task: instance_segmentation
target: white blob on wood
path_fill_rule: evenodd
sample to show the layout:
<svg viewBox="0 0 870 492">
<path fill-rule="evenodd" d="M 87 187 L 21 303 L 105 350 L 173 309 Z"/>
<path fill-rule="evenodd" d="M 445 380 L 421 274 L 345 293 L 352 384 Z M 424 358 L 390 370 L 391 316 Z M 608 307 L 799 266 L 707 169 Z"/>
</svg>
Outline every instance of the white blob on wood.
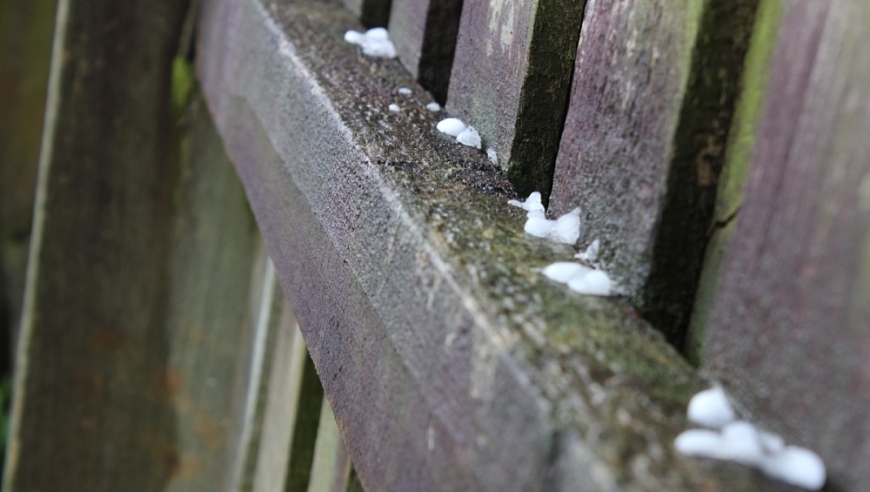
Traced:
<svg viewBox="0 0 870 492">
<path fill-rule="evenodd" d="M 533 215 L 531 211 L 524 225 L 524 231 L 533 236 L 544 238 L 548 237 L 554 228 L 555 226 L 555 221 L 552 221 L 545 218 L 542 213 L 539 215 Z"/>
<path fill-rule="evenodd" d="M 576 208 L 571 211 L 558 218 L 550 237 L 553 241 L 566 244 L 574 244 L 578 240 L 580 233 L 580 214 L 581 212 L 579 208 Z"/>
<path fill-rule="evenodd" d="M 815 453 L 810 450 L 794 446 L 787 446 L 781 451 L 765 459 L 761 466 L 762 472 L 771 477 L 796 486 L 811 490 L 820 490 L 826 481 L 826 470 L 822 459 Z"/>
<path fill-rule="evenodd" d="M 497 165 L 498 165 L 498 159 L 497 154 L 495 150 L 491 148 L 489 148 L 486 150 L 488 158 L 492 164 Z"/>
<path fill-rule="evenodd" d="M 441 132 L 451 136 L 456 137 L 464 131 L 467 127 L 464 122 L 457 118 L 447 118 L 440 121 L 436 126 L 437 130 Z"/>
<path fill-rule="evenodd" d="M 596 262 L 600 253 L 600 241 L 596 238 L 586 249 L 585 251 L 576 254 L 575 258 L 591 263 Z"/>
<path fill-rule="evenodd" d="M 399 93 L 407 96 L 412 94 L 412 90 L 410 88 L 404 87 L 400 87 L 398 90 Z"/>
<path fill-rule="evenodd" d="M 614 290 L 612 281 L 607 273 L 601 270 L 593 270 L 587 274 L 576 278 L 568 282 L 568 287 L 573 291 L 583 295 L 600 296 L 608 296 L 613 295 Z"/>
<path fill-rule="evenodd" d="M 527 211 L 534 209 L 532 208 L 543 210 L 542 199 L 540 192 L 532 192 L 529 196 L 525 201 L 521 202 L 517 200 L 509 200 L 508 203 L 510 205 L 522 208 Z"/>
<path fill-rule="evenodd" d="M 460 133 L 457 137 L 457 141 L 462 144 L 474 148 L 481 149 L 482 145 L 481 137 L 476 129 L 472 126 L 468 126 L 467 128 Z"/>
<path fill-rule="evenodd" d="M 769 477 L 810 490 L 820 490 L 826 481 L 826 471 L 822 459 L 811 450 L 795 446 L 786 446 L 782 438 L 774 433 L 760 430 L 749 422 L 737 420 L 726 394 L 721 387 L 715 387 L 695 395 L 689 405 L 689 418 L 694 422 L 712 427 L 721 428 L 721 430 L 693 429 L 681 433 L 674 442 L 675 448 L 681 453 L 692 456 L 730 461 L 757 468 Z"/>
<path fill-rule="evenodd" d="M 426 109 L 433 112 L 437 112 L 441 110 L 441 105 L 436 102 L 432 102 L 426 105 Z"/>
<path fill-rule="evenodd" d="M 397 56 L 395 47 L 389 38 L 388 30 L 381 28 L 373 28 L 364 33 L 351 30 L 347 31 L 344 35 L 344 39 L 346 42 L 361 46 L 363 54 L 374 57 L 393 58 Z"/>
<path fill-rule="evenodd" d="M 687 415 L 690 421 L 703 426 L 715 428 L 720 428 L 726 424 L 735 420 L 736 416 L 734 411 L 723 388 L 719 386 L 701 392 L 693 396 L 689 403 Z"/>
<path fill-rule="evenodd" d="M 541 273 L 552 280 L 561 283 L 567 283 L 576 277 L 584 276 L 591 272 L 592 269 L 578 263 L 570 262 L 557 262 L 552 264 L 551 264 L 541 270 Z"/>
<path fill-rule="evenodd" d="M 391 112 L 398 112 L 400 111 L 400 107 L 396 104 L 390 104 L 389 107 L 388 107 Z"/>
</svg>

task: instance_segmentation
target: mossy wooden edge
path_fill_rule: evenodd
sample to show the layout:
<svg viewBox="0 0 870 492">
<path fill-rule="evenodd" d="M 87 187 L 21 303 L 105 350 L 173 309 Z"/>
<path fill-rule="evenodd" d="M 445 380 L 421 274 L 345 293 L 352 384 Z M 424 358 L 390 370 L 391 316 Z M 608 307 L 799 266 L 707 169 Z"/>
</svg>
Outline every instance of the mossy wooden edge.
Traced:
<svg viewBox="0 0 870 492">
<path fill-rule="evenodd" d="M 783 6 L 779 0 L 761 0 L 758 6 L 753 33 L 746 59 L 739 101 L 736 107 L 725 153 L 725 161 L 719 177 L 713 219 L 709 228 L 708 241 L 691 317 L 685 340 L 684 351 L 689 360 L 697 365 L 700 361 L 707 325 L 717 289 L 724 254 L 735 227 L 754 146 L 758 122 L 763 106 L 763 97 L 767 89 L 769 59 L 774 47 Z"/>
<path fill-rule="evenodd" d="M 362 483 L 370 490 L 706 490 L 770 489 L 770 484 L 740 467 L 709 466 L 676 455 L 670 443 L 685 426 L 684 409 L 691 394 L 707 385 L 624 300 L 577 297 L 532 270 L 553 261 L 570 259 L 573 250 L 523 236 L 523 211 L 506 206 L 513 190 L 481 152 L 457 145 L 434 130 L 438 118 L 423 107 L 430 100 L 396 61 L 368 59 L 342 40 L 343 31 L 360 25 L 330 2 L 279 2 L 213 0 L 205 3 L 201 22 L 198 73 L 224 141 L 240 173 L 283 286 L 291 302 Z M 413 87 L 414 95 L 401 101 L 398 114 L 386 110 L 399 86 Z M 586 473 L 586 483 L 569 480 Z"/>
</svg>

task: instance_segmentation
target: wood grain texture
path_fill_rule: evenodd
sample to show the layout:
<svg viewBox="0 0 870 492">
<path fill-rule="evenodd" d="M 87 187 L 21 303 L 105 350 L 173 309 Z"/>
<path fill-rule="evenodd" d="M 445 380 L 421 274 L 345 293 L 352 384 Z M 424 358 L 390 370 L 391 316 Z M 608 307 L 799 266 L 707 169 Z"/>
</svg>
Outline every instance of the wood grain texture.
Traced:
<svg viewBox="0 0 870 492">
<path fill-rule="evenodd" d="M 400 59 L 409 71 L 425 89 L 429 90 L 440 104 L 445 104 L 454 56 L 460 16 L 462 11 L 462 0 L 394 0 L 392 3 L 389 26 L 390 36 L 394 43 Z"/>
<path fill-rule="evenodd" d="M 282 284 L 295 313 L 360 480 L 367 490 L 509 491 L 514 490 L 667 490 L 672 491 L 777 490 L 776 486 L 741 468 L 704 464 L 678 456 L 669 444 L 685 426 L 685 406 L 692 393 L 707 385 L 624 300 L 577 297 L 531 270 L 570 255 L 573 249 L 530 240 L 522 232 L 523 214 L 505 205 L 511 188 L 478 151 L 457 145 L 434 130 L 437 118 L 425 109 L 420 90 L 397 60 L 366 59 L 341 39 L 351 20 L 334 2 L 276 2 L 213 0 L 204 3 L 199 42 L 198 74 L 221 133 L 240 174 Z M 399 115 L 386 110 L 398 85 L 416 88 Z"/>
<path fill-rule="evenodd" d="M 538 190 L 547 202 L 552 186 L 553 170 L 562 122 L 565 116 L 575 54 L 585 2 L 581 0 L 529 0 L 515 1 L 494 0 L 464 2 L 450 83 L 450 92 L 447 103 L 448 111 L 480 131 L 485 146 L 497 151 L 499 164 L 522 196 Z"/>
<path fill-rule="evenodd" d="M 681 345 L 687 324 L 712 216 L 717 182 L 755 9 L 755 0 L 723 2 L 657 0 L 649 2 L 605 0 L 588 4 L 579 44 L 571 100 L 556 164 L 552 211 L 558 215 L 579 206 L 583 212 L 582 242 L 602 241 L 604 267 L 616 278 L 646 317 L 674 343 Z"/>
<path fill-rule="evenodd" d="M 219 490 L 237 367 L 241 359 L 256 234 L 243 192 L 200 99 L 193 98 L 185 113 L 170 105 L 171 73 L 187 3 L 183 2 L 69 2 L 61 2 L 38 190 L 38 204 L 18 367 L 12 436 L 4 483 L 4 491 L 172 491 Z"/>
<path fill-rule="evenodd" d="M 0 367 L 11 369 L 11 359 L 22 308 L 28 248 L 32 222 L 40 144 L 45 106 L 56 4 L 56 0 L 12 0 L 0 4 L 0 106 L 4 114 L 0 121 L 0 332 L 4 338 L 0 345 Z"/>
<path fill-rule="evenodd" d="M 870 166 L 867 130 L 870 126 L 870 58 L 864 48 L 870 41 L 870 6 L 865 2 L 840 0 L 831 2 L 781 2 L 773 53 L 768 65 L 769 77 L 736 225 L 726 249 L 718 287 L 705 340 L 702 366 L 722 380 L 751 414 L 773 430 L 784 433 L 788 440 L 816 450 L 828 464 L 830 490 L 863 490 L 870 487 L 870 469 L 854 465 L 869 460 L 867 409 L 870 404 L 870 356 L 870 308 Z"/>
<path fill-rule="evenodd" d="M 274 352 L 272 359 L 262 427 L 252 489 L 256 492 L 282 491 L 287 480 L 290 458 L 291 443 L 294 438 L 294 428 L 298 420 L 305 418 L 299 415 L 300 401 L 307 352 L 300 330 L 291 309 L 285 300 L 282 305 L 280 322 L 277 328 Z M 315 374 L 314 380 L 319 385 Z"/>
</svg>

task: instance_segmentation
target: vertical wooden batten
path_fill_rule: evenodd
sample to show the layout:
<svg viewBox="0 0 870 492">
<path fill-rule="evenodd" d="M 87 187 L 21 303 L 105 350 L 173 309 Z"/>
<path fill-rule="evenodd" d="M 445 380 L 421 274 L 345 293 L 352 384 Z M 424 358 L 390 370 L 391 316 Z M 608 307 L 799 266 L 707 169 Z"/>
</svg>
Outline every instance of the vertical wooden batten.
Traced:
<svg viewBox="0 0 870 492">
<path fill-rule="evenodd" d="M 498 164 L 522 196 L 538 190 L 546 201 L 550 193 L 562 122 L 565 116 L 575 53 L 585 4 L 585 0 L 529 0 L 517 1 L 493 0 L 489 1 L 465 1 L 463 5 L 447 104 L 448 111 L 476 128 L 482 137 L 484 146 L 496 151 Z"/>
<path fill-rule="evenodd" d="M 694 0 L 690 2 L 605 0 L 588 4 L 578 49 L 571 100 L 560 144 L 553 187 L 552 210 L 557 215 L 579 206 L 584 218 L 581 244 L 601 239 L 603 266 L 615 277 L 642 313 L 675 344 L 681 346 L 688 321 L 713 211 L 715 192 L 757 1 L 721 2 Z"/>
<path fill-rule="evenodd" d="M 400 60 L 422 86 L 432 93 L 437 102 L 443 105 L 446 101 L 455 51 L 459 22 L 463 4 L 463 0 L 393 0 L 389 27 L 390 35 L 396 47 Z"/>
<path fill-rule="evenodd" d="M 767 30 L 772 34 L 769 61 L 761 67 L 768 82 L 759 103 L 761 110 L 751 143 L 748 168 L 731 235 L 725 242 L 717 277 L 708 279 L 716 288 L 708 314 L 700 313 L 698 343 L 702 347 L 701 367 L 719 379 L 761 424 L 786 436 L 787 441 L 813 448 L 827 462 L 830 490 L 864 490 L 870 487 L 870 470 L 856 464 L 870 461 L 866 417 L 870 399 L 870 224 L 870 143 L 866 135 L 870 124 L 870 61 L 865 48 L 870 41 L 870 6 L 864 1 L 840 0 L 829 2 L 773 2 Z"/>
</svg>

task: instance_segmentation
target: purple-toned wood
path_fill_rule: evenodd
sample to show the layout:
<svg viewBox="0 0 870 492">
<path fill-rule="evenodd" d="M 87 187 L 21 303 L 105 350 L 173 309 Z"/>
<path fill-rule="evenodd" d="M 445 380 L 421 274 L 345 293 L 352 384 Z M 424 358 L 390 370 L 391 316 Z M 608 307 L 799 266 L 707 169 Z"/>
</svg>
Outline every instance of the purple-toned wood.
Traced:
<svg viewBox="0 0 870 492">
<path fill-rule="evenodd" d="M 772 429 L 784 433 L 790 441 L 817 450 L 827 462 L 832 490 L 870 490 L 870 443 L 870 199 L 870 60 L 866 48 L 870 42 L 870 4 L 863 1 L 841 0 L 826 2 L 806 1 L 782 2 L 775 49 L 769 67 L 769 82 L 736 227 L 727 248 L 715 303 L 709 319 L 702 364 L 709 372 L 722 380 L 746 408 Z"/>
<path fill-rule="evenodd" d="M 777 487 L 741 467 L 711 466 L 678 455 L 669 444 L 686 425 L 685 405 L 693 392 L 707 385 L 624 300 L 579 297 L 532 270 L 569 255 L 572 249 L 532 240 L 522 233 L 523 213 L 507 206 L 511 188 L 478 151 L 458 145 L 435 130 L 437 117 L 423 107 L 427 101 L 398 61 L 366 58 L 341 38 L 353 18 L 333 2 L 236 0 L 213 0 L 203 3 L 197 69 L 221 135 L 241 177 L 282 284 L 295 313 L 360 480 L 368 490 L 506 491 L 635 490 L 701 491 L 773 490 Z M 414 88 L 397 113 L 387 110 L 401 85 Z"/>
<path fill-rule="evenodd" d="M 503 169 L 522 196 L 538 190 L 547 201 L 552 186 L 553 168 L 558 147 L 561 123 L 565 114 L 573 64 L 585 0 L 506 0 L 474 1 L 468 0 L 463 5 L 447 104 L 448 111 L 478 129 L 486 147 L 496 150 L 499 168 Z"/>
<path fill-rule="evenodd" d="M 455 48 L 460 16 L 462 9 L 463 0 L 393 0 L 389 26 L 390 35 L 396 47 L 400 60 L 423 87 L 431 92 L 437 101 L 443 105 L 446 101 Z"/>
<path fill-rule="evenodd" d="M 674 343 L 680 345 L 688 320 L 712 215 L 716 186 L 740 74 L 754 14 L 755 0 L 716 2 L 661 0 L 638 2 L 631 0 L 600 0 L 588 5 L 579 44 L 570 103 L 556 164 L 551 211 L 558 215 L 579 206 L 583 213 L 582 245 L 600 239 L 604 266 L 617 280 L 648 319 Z"/>
</svg>

